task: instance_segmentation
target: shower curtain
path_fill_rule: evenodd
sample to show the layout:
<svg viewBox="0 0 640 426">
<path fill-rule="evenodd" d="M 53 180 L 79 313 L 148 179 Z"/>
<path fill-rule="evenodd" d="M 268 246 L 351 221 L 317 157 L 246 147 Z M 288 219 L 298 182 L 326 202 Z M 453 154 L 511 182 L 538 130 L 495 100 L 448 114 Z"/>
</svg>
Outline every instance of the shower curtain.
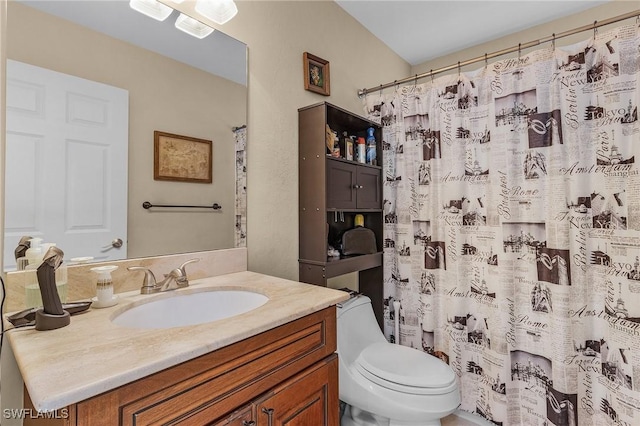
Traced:
<svg viewBox="0 0 640 426">
<path fill-rule="evenodd" d="M 246 247 L 246 226 L 247 208 L 246 204 L 247 198 L 246 190 L 247 172 L 246 143 L 247 135 L 247 129 L 246 124 L 238 127 L 233 128 L 235 144 L 236 163 L 235 174 L 235 242 L 234 247 Z"/>
<path fill-rule="evenodd" d="M 640 33 L 636 25 L 623 26 L 571 46 L 542 49 L 514 58 L 486 64 L 477 71 L 441 77 L 426 83 L 397 87 L 393 95 L 369 94 L 364 100 L 366 116 L 383 124 L 385 315 L 385 333 L 390 339 L 435 355 L 449 364 L 459 379 L 463 408 L 500 425 L 640 425 L 640 174 L 634 158 L 640 157 L 640 123 L 637 116 L 640 99 Z M 400 321 L 400 336 L 392 336 L 395 317 Z M 393 309 L 393 300 L 401 301 L 399 312 Z"/>
</svg>

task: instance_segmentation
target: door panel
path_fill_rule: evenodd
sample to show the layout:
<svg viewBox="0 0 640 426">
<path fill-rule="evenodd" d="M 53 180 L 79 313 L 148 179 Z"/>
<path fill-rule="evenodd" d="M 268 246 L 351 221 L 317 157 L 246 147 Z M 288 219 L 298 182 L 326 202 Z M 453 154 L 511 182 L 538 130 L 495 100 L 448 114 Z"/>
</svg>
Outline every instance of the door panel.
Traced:
<svg viewBox="0 0 640 426">
<path fill-rule="evenodd" d="M 350 164 L 337 161 L 327 160 L 327 209 L 345 209 L 356 208 L 356 192 L 353 187 L 356 185 L 356 165 Z"/>
<path fill-rule="evenodd" d="M 337 370 L 338 362 L 337 355 L 335 354 L 326 361 L 312 367 L 280 385 L 273 391 L 273 395 L 261 401 L 256 404 L 257 426 L 339 426 L 337 385 L 338 375 Z"/>
<path fill-rule="evenodd" d="M 381 209 L 381 204 L 380 169 L 377 169 L 365 167 L 358 167 L 357 172 L 357 182 L 358 186 L 357 195 L 357 207 L 364 209 Z"/>
</svg>

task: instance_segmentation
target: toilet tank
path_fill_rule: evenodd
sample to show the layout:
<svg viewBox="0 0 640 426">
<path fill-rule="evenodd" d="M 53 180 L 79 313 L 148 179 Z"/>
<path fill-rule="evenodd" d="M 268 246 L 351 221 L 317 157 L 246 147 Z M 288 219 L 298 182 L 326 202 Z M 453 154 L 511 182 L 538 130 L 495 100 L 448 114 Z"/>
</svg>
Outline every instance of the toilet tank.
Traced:
<svg viewBox="0 0 640 426">
<path fill-rule="evenodd" d="M 379 342 L 387 342 L 379 327 L 372 308 L 371 301 L 368 297 L 360 295 L 350 299 L 337 307 L 337 349 L 342 362 L 351 363 L 355 360 L 362 350 L 371 344 Z"/>
</svg>

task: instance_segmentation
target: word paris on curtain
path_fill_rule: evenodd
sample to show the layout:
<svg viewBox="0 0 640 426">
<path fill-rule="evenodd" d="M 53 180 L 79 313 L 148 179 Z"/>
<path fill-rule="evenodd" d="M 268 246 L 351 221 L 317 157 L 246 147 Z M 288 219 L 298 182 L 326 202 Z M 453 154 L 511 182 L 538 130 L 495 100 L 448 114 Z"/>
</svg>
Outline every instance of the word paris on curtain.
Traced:
<svg viewBox="0 0 640 426">
<path fill-rule="evenodd" d="M 630 24 L 568 47 L 537 50 L 525 56 L 495 62 L 473 72 L 441 77 L 425 84 L 398 87 L 393 95 L 371 94 L 364 100 L 365 115 L 384 124 L 385 332 L 388 337 L 441 358 L 453 368 L 459 379 L 463 401 L 462 408 L 500 425 L 640 425 L 640 170 L 640 123 L 637 116 L 640 99 L 640 31 Z M 400 323 L 400 336 L 392 336 L 396 316 Z M 393 300 L 401 301 L 400 312 L 393 312 Z"/>
</svg>

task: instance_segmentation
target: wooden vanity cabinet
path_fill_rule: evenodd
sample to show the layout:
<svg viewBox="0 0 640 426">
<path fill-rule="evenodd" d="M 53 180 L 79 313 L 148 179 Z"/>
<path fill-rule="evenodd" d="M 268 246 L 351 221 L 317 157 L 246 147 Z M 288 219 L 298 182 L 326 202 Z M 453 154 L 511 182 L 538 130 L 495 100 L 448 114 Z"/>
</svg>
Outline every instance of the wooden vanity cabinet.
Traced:
<svg viewBox="0 0 640 426">
<path fill-rule="evenodd" d="M 72 426 L 210 425 L 217 426 L 274 426 L 279 424 L 314 426 L 339 426 L 338 377 L 336 346 L 336 312 L 333 306 L 162 371 L 68 407 L 70 416 L 56 424 Z M 43 424 L 34 420 L 23 424 Z"/>
</svg>

